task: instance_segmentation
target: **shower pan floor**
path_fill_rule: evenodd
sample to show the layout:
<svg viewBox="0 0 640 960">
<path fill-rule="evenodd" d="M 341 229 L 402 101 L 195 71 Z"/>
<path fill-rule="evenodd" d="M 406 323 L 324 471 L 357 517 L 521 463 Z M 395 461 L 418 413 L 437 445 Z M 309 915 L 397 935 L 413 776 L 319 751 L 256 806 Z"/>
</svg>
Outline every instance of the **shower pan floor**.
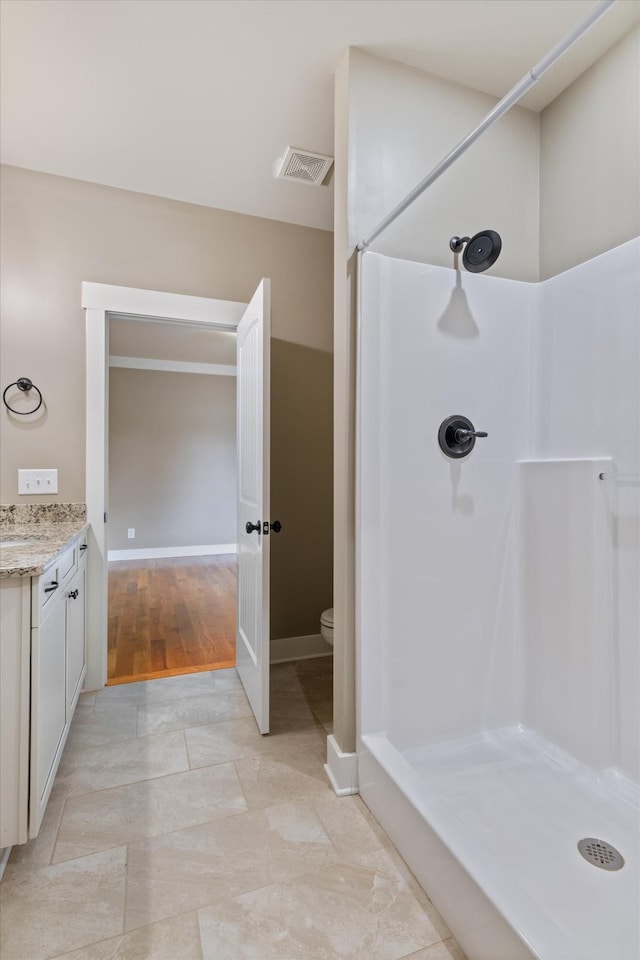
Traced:
<svg viewBox="0 0 640 960">
<path fill-rule="evenodd" d="M 364 736 L 363 742 L 517 933 L 544 960 L 637 960 L 640 956 L 639 809 L 632 785 L 615 777 L 602 778 L 539 737 L 518 727 L 471 736 L 460 740 L 399 753 L 384 735 Z M 615 873 L 598 869 L 581 857 L 576 844 L 585 836 L 603 839 L 617 848 L 625 859 L 624 867 Z"/>
</svg>

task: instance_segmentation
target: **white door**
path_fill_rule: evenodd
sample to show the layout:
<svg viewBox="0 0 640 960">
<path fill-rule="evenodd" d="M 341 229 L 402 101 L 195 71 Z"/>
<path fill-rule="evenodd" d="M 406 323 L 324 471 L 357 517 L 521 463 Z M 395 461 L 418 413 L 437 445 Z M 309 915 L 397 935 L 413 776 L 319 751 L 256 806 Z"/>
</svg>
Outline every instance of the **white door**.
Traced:
<svg viewBox="0 0 640 960">
<path fill-rule="evenodd" d="M 238 462 L 238 570 L 236 659 L 237 669 L 262 734 L 269 733 L 269 664 L 270 660 L 269 595 L 269 537 L 270 501 L 269 491 L 270 449 L 270 280 L 262 279 L 237 328 L 237 440 Z"/>
</svg>

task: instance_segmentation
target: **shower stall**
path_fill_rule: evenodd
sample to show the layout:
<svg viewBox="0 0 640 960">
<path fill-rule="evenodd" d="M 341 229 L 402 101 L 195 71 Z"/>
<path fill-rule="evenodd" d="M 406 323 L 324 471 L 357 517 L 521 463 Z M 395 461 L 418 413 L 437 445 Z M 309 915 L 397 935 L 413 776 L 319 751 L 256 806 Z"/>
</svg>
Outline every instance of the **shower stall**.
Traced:
<svg viewBox="0 0 640 960">
<path fill-rule="evenodd" d="M 359 789 L 472 960 L 637 960 L 640 956 L 639 826 L 640 734 L 640 239 L 633 239 L 538 283 L 466 271 L 456 257 L 449 268 L 374 252 L 363 242 L 358 265 L 356 564 Z"/>
</svg>

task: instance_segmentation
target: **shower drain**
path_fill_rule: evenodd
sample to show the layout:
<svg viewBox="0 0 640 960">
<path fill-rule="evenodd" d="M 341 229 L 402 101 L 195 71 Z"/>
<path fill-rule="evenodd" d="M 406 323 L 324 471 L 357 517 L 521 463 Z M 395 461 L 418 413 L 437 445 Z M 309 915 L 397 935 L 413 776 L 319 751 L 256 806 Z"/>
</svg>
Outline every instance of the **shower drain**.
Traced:
<svg viewBox="0 0 640 960">
<path fill-rule="evenodd" d="M 605 841 L 594 838 L 584 838 L 578 842 L 578 849 L 581 855 L 589 862 L 599 868 L 611 871 L 620 870 L 624 865 L 624 859 L 617 849 Z"/>
</svg>

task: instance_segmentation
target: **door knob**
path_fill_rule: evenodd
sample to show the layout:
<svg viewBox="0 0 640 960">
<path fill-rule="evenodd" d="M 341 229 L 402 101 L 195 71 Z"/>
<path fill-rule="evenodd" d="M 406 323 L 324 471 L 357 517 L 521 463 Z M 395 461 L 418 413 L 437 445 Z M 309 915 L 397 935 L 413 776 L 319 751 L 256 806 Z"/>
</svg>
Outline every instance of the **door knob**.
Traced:
<svg viewBox="0 0 640 960">
<path fill-rule="evenodd" d="M 263 532 L 265 536 L 269 535 L 270 531 L 277 533 L 282 529 L 282 525 L 279 520 L 272 523 L 265 520 L 263 523 Z"/>
<path fill-rule="evenodd" d="M 251 534 L 255 530 L 259 535 L 261 532 L 261 526 L 260 522 L 252 523 L 248 521 L 245 526 L 247 534 Z"/>
</svg>

